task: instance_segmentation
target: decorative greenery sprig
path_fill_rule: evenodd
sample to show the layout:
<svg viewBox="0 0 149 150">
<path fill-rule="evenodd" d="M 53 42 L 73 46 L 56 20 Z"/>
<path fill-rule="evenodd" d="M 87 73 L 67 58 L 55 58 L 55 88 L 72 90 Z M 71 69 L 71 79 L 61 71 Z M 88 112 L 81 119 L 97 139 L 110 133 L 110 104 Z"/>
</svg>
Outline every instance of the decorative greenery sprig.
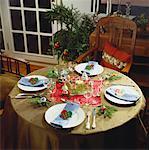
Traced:
<svg viewBox="0 0 149 150">
<path fill-rule="evenodd" d="M 59 77 L 59 73 L 58 70 L 56 70 L 52 69 L 54 70 L 49 70 L 48 73 L 48 77 L 51 78 L 58 78 Z"/>
<path fill-rule="evenodd" d="M 39 97 L 34 98 L 30 99 L 30 102 L 35 105 L 41 106 L 45 106 L 49 107 L 51 105 L 50 101 L 46 101 L 48 100 L 44 97 L 39 98 L 41 97 Z"/>
<path fill-rule="evenodd" d="M 112 81 L 117 80 L 123 77 L 114 72 L 112 72 L 107 74 L 106 74 L 101 77 L 105 80 Z"/>
<path fill-rule="evenodd" d="M 98 111 L 98 115 L 104 115 L 104 118 L 109 117 L 107 118 L 111 118 L 113 113 L 117 111 L 118 110 L 114 107 L 113 107 L 106 105 L 102 105 L 97 107 Z"/>
</svg>

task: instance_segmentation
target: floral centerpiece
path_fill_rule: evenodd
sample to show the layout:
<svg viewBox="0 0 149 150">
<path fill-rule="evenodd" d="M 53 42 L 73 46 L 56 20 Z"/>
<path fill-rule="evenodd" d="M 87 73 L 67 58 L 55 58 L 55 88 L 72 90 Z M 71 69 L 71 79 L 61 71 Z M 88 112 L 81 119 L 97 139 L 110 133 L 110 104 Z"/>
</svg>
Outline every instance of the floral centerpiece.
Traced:
<svg viewBox="0 0 149 150">
<path fill-rule="evenodd" d="M 75 60 L 78 56 L 86 51 L 89 46 L 89 36 L 92 31 L 93 33 L 94 27 L 94 23 L 92 17 L 85 14 L 81 14 L 78 10 L 72 7 L 72 8 L 67 7 L 61 4 L 62 5 L 54 5 L 52 9 L 47 12 L 47 17 L 49 20 L 50 21 L 54 21 L 56 20 L 60 25 L 61 29 L 58 31 L 53 35 L 53 39 L 50 44 L 52 50 L 53 48 L 58 58 L 58 60 L 61 58 L 66 61 L 71 61 Z"/>
</svg>

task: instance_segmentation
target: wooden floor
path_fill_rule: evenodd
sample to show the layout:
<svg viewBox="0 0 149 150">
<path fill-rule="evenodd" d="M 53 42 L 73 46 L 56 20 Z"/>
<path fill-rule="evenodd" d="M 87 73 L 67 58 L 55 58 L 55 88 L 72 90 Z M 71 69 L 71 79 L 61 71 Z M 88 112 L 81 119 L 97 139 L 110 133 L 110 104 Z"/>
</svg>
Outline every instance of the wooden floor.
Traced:
<svg viewBox="0 0 149 150">
<path fill-rule="evenodd" d="M 43 66 L 31 65 L 33 64 L 30 65 L 31 71 L 32 72 L 39 69 L 46 67 L 44 66 Z"/>
</svg>

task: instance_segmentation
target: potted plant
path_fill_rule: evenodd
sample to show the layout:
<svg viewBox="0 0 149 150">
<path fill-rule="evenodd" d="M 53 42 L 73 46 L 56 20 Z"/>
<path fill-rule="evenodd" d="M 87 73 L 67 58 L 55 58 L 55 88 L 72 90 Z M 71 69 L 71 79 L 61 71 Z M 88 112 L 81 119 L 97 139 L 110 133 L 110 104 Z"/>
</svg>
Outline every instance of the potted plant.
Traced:
<svg viewBox="0 0 149 150">
<path fill-rule="evenodd" d="M 146 18 L 144 14 L 141 14 L 141 15 L 137 17 L 136 22 L 137 25 L 139 30 L 145 31 L 148 23 L 148 19 Z"/>
<path fill-rule="evenodd" d="M 47 17 L 49 20 L 50 21 L 54 21 L 56 20 L 60 25 L 61 29 L 54 34 L 52 42 L 50 44 L 51 48 L 54 49 L 54 50 L 58 57 L 58 61 L 61 58 L 66 61 L 71 61 L 75 60 L 78 56 L 86 51 L 89 46 L 89 36 L 92 31 L 93 33 L 94 27 L 94 25 L 93 18 L 85 14 L 81 14 L 77 9 L 72 7 L 72 8 L 67 7 L 61 4 L 62 5 L 54 5 L 52 9 L 47 12 Z"/>
</svg>

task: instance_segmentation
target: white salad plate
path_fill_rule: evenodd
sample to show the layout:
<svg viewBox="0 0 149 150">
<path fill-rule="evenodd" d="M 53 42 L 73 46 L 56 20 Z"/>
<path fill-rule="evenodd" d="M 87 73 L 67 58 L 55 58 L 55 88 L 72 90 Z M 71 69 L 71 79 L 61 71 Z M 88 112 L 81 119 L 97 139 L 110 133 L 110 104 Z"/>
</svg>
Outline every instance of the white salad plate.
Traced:
<svg viewBox="0 0 149 150">
<path fill-rule="evenodd" d="M 97 64 L 95 65 L 93 69 L 85 71 L 87 70 L 85 69 L 88 64 L 89 63 L 81 63 L 76 66 L 75 67 L 75 71 L 79 73 L 80 74 L 82 74 L 83 71 L 87 72 L 88 74 L 89 72 L 89 76 L 94 76 L 100 74 L 104 71 L 104 69 L 101 65 Z"/>
<path fill-rule="evenodd" d="M 47 84 L 43 84 L 43 86 L 28 86 L 20 84 L 18 80 L 18 82 L 17 85 L 20 90 L 21 88 L 21 90 L 30 92 L 39 91 L 44 89 L 47 88 Z M 38 78 L 40 80 L 46 81 L 44 80 L 48 81 L 49 79 L 47 77 L 39 75 L 32 75 L 24 77 L 29 79 L 32 78 Z"/>
<path fill-rule="evenodd" d="M 81 124 L 85 119 L 85 114 L 82 108 L 80 108 L 75 112 L 71 112 L 73 113 L 71 118 L 69 118 L 68 122 L 65 126 L 63 125 L 62 124 L 62 128 L 70 128 L 75 127 Z M 64 104 L 57 104 L 49 108 L 45 113 L 45 118 L 46 122 L 52 126 L 53 126 L 52 123 L 57 116 L 60 115 L 60 114 L 66 105 L 66 103 L 62 103 Z"/>
</svg>

